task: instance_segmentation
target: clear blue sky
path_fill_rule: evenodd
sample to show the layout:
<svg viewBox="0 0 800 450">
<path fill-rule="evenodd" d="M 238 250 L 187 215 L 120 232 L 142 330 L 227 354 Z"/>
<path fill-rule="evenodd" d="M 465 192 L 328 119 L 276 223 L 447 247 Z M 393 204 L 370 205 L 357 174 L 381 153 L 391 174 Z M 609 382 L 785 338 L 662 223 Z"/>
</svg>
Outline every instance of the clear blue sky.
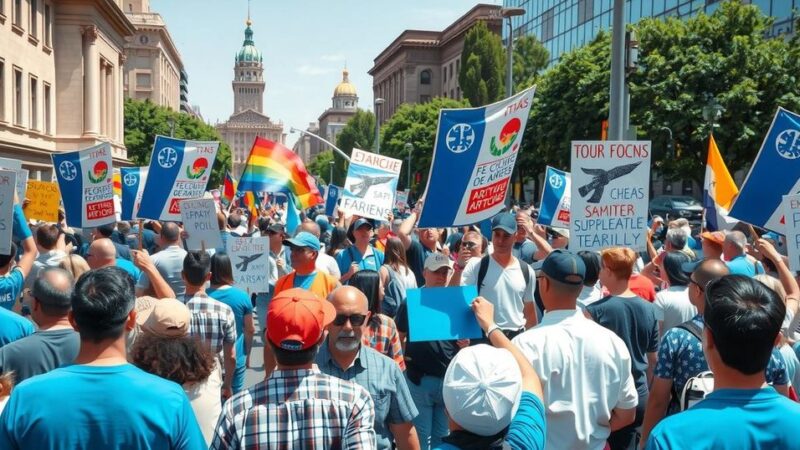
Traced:
<svg viewBox="0 0 800 450">
<path fill-rule="evenodd" d="M 341 71 L 346 63 L 359 96 L 359 105 L 367 110 L 372 108 L 372 79 L 367 73 L 377 55 L 405 29 L 442 30 L 477 3 L 502 4 L 501 0 L 409 0 L 397 1 L 375 0 L 253 0 L 251 7 L 255 44 L 264 56 L 266 89 L 264 104 L 265 113 L 274 121 L 283 121 L 287 134 L 290 127 L 305 128 L 330 106 L 333 90 L 341 79 Z M 182 57 L 189 79 L 189 102 L 198 105 L 203 116 L 210 123 L 227 120 L 233 109 L 232 81 L 234 58 L 242 44 L 248 5 L 247 0 L 151 0 L 151 9 L 162 15 Z M 291 148 L 297 138 L 296 134 L 288 134 L 287 141 Z"/>
</svg>

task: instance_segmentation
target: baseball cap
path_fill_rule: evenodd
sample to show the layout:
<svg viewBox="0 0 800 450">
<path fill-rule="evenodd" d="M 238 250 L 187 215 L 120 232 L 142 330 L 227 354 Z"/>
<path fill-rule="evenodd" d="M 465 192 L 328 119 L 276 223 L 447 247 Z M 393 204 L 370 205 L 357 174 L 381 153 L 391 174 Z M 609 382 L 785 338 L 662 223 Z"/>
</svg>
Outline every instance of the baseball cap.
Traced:
<svg viewBox="0 0 800 450">
<path fill-rule="evenodd" d="M 725 233 L 718 231 L 713 232 L 704 232 L 699 235 L 702 240 L 706 240 L 720 246 L 724 243 L 725 237 Z"/>
<path fill-rule="evenodd" d="M 267 232 L 284 233 L 285 229 L 283 224 L 278 222 L 274 222 L 269 225 L 268 225 L 266 230 Z"/>
<path fill-rule="evenodd" d="M 582 259 L 568 251 L 557 249 L 550 253 L 544 261 L 541 270 L 546 275 L 551 279 L 558 282 L 570 285 L 580 285 L 584 283 L 586 269 L 585 264 Z"/>
<path fill-rule="evenodd" d="M 569 229 L 561 228 L 556 228 L 554 227 L 550 229 L 555 233 L 565 238 L 569 239 L 570 237 L 570 233 Z"/>
<path fill-rule="evenodd" d="M 485 344 L 462 348 L 450 362 L 443 381 L 443 398 L 449 417 L 467 431 L 483 436 L 491 436 L 497 434 L 509 425 L 516 411 L 521 394 L 521 372 L 514 358 L 508 350 L 496 348 Z"/>
<path fill-rule="evenodd" d="M 318 238 L 312 234 L 308 232 L 300 232 L 293 238 L 284 240 L 282 244 L 294 247 L 305 247 L 310 248 L 315 251 L 319 251 L 321 246 L 320 242 Z"/>
<path fill-rule="evenodd" d="M 319 341 L 326 326 L 331 323 L 336 315 L 336 310 L 330 302 L 320 298 L 312 292 L 299 288 L 293 288 L 278 293 L 270 302 L 267 313 L 267 335 L 269 340 L 278 347 L 290 351 L 302 351 L 310 348 Z"/>
<path fill-rule="evenodd" d="M 452 261 L 446 255 L 439 253 L 431 253 L 425 260 L 424 265 L 424 269 L 433 272 L 443 267 L 447 267 L 451 269 L 453 268 Z"/>
<path fill-rule="evenodd" d="M 315 221 L 319 227 L 321 232 L 327 232 L 330 227 L 330 223 L 327 217 L 323 215 L 318 215 L 315 219 Z"/>
<path fill-rule="evenodd" d="M 697 261 L 692 261 L 686 262 L 681 264 L 681 271 L 687 275 L 691 275 L 703 261 L 704 260 L 699 260 Z"/>
<path fill-rule="evenodd" d="M 493 231 L 497 229 L 503 230 L 509 234 L 515 234 L 517 231 L 517 225 L 515 216 L 510 213 L 500 213 L 492 218 L 491 224 L 491 228 Z"/>
<path fill-rule="evenodd" d="M 191 314 L 187 306 L 181 302 L 175 299 L 163 299 L 155 302 L 152 307 L 141 312 L 137 316 L 137 322 L 143 332 L 161 337 L 181 337 L 187 335 L 189 330 Z"/>
<path fill-rule="evenodd" d="M 355 222 L 353 226 L 353 230 L 355 230 L 367 224 L 370 228 L 374 228 L 372 222 L 368 219 L 364 218 L 360 218 L 355 221 Z"/>
</svg>

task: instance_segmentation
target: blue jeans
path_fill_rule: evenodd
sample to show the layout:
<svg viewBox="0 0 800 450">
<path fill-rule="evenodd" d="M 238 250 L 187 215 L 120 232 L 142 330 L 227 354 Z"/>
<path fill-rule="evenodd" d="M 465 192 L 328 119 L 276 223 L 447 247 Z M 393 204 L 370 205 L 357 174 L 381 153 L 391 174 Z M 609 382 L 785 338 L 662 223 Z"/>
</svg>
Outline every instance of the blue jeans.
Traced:
<svg viewBox="0 0 800 450">
<path fill-rule="evenodd" d="M 445 408 L 442 393 L 444 379 L 426 375 L 421 378 L 419 385 L 414 384 L 406 375 L 406 381 L 412 398 L 419 413 L 413 420 L 419 439 L 421 450 L 428 450 L 442 444 L 442 437 L 449 435 L 448 420 L 445 412 Z"/>
</svg>

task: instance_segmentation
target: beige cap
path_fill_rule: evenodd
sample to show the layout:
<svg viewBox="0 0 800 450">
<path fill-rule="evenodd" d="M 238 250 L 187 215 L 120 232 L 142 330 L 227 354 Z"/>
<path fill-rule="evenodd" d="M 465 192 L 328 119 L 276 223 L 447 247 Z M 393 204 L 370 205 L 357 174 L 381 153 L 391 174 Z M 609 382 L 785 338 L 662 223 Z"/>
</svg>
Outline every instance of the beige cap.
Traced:
<svg viewBox="0 0 800 450">
<path fill-rule="evenodd" d="M 441 253 L 431 253 L 425 260 L 424 265 L 424 269 L 433 272 L 443 267 L 453 268 L 453 264 L 449 257 Z"/>
<path fill-rule="evenodd" d="M 142 332 L 162 337 L 181 337 L 188 334 L 190 325 L 191 314 L 187 306 L 175 299 L 164 299 L 156 301 L 152 308 L 142 311 L 137 317 L 137 322 L 141 328 Z"/>
</svg>

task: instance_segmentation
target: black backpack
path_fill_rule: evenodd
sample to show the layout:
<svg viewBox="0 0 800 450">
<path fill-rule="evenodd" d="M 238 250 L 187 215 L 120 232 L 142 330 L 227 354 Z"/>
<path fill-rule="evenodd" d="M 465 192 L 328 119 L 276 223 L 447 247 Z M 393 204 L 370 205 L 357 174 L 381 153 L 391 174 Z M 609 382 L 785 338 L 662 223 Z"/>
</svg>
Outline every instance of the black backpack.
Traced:
<svg viewBox="0 0 800 450">
<path fill-rule="evenodd" d="M 479 296 L 482 288 L 485 277 L 488 271 L 490 255 L 486 255 L 481 258 L 478 275 L 477 284 Z M 522 260 L 518 259 L 523 274 L 525 285 L 525 291 L 527 291 L 530 283 L 529 265 Z"/>
</svg>

